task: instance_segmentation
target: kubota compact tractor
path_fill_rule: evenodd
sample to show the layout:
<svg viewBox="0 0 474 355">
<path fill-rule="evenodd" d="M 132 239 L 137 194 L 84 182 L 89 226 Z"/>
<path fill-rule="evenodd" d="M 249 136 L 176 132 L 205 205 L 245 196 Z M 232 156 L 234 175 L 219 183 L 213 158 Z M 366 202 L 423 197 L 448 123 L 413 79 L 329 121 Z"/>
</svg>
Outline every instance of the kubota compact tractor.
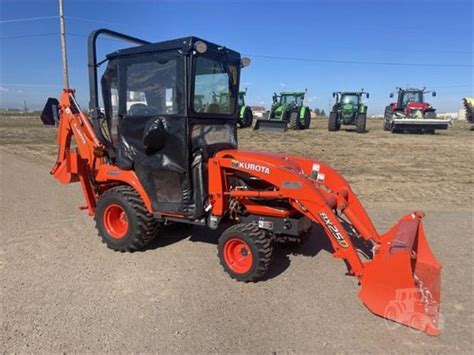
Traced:
<svg viewBox="0 0 474 355">
<path fill-rule="evenodd" d="M 310 111 L 309 107 L 304 105 L 304 99 L 306 91 L 302 92 L 283 92 L 279 94 L 274 93 L 273 98 L 273 103 L 270 111 L 266 119 L 258 119 L 254 127 L 255 130 L 262 129 L 281 131 L 286 131 L 288 128 L 292 130 L 301 130 L 309 128 L 311 120 Z"/>
<path fill-rule="evenodd" d="M 362 90 L 358 92 L 334 92 L 332 96 L 336 98 L 336 101 L 330 113 L 328 123 L 328 131 L 338 131 L 342 125 L 356 125 L 356 133 L 364 133 L 366 130 L 367 106 L 362 101 L 362 96 L 365 95 L 368 99 L 370 94 Z"/>
<path fill-rule="evenodd" d="M 270 268 L 275 240 L 287 237 L 302 238 L 313 224 L 319 224 L 332 245 L 334 257 L 345 260 L 350 274 L 356 277 L 361 286 L 359 298 L 375 315 L 386 316 L 386 308 L 396 297 L 398 289 L 415 288 L 421 296 L 429 294 L 430 303 L 420 296 L 413 311 L 425 315 L 430 320 L 417 328 L 432 335 L 440 334 L 437 324 L 440 298 L 440 265 L 431 251 L 424 233 L 421 212 L 410 212 L 385 234 L 379 234 L 358 199 L 345 179 L 331 167 L 319 161 L 285 154 L 242 151 L 237 149 L 236 126 L 240 70 L 250 62 L 233 50 L 193 37 L 184 38 L 158 43 L 152 43 L 105 29 L 93 31 L 89 37 L 90 114 L 84 113 L 76 102 L 74 89 L 65 88 L 59 101 L 50 99 L 42 117 L 45 124 L 58 124 L 58 159 L 50 173 L 62 183 L 80 182 L 85 200 L 84 208 L 95 220 L 100 236 L 109 248 L 119 251 L 133 251 L 144 248 L 150 241 L 166 232 L 166 225 L 170 223 L 184 223 L 215 229 L 222 223 L 231 224 L 221 235 L 218 242 L 218 256 L 225 271 L 234 279 L 247 282 L 259 280 Z M 98 63 L 96 56 L 96 41 L 99 34 L 131 42 L 138 46 L 114 52 Z M 220 106 L 213 98 L 215 91 L 229 93 L 229 105 Z M 103 63 L 107 65 L 100 81 L 104 108 L 99 108 L 98 66 Z M 389 312 L 388 318 L 410 326 L 405 319 Z"/>
<path fill-rule="evenodd" d="M 394 133 L 401 133 L 405 131 L 409 131 L 417 133 L 433 133 L 437 130 L 446 130 L 451 123 L 451 119 L 444 119 L 436 116 L 436 110 L 429 104 L 424 101 L 425 94 L 430 93 L 424 88 L 420 89 L 410 88 L 405 89 L 397 87 L 398 95 L 397 102 L 392 103 L 386 107 L 384 117 L 384 122 L 383 126 L 384 130 Z M 436 96 L 436 91 L 431 91 L 433 97 Z M 390 93 L 390 98 L 394 97 L 394 93 Z"/>
</svg>

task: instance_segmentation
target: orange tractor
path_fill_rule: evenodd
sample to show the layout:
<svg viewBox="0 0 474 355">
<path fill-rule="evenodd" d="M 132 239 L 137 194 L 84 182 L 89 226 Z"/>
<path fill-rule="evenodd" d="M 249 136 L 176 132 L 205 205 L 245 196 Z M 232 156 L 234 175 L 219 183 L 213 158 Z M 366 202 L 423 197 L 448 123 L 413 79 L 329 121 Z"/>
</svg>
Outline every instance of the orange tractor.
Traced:
<svg viewBox="0 0 474 355">
<path fill-rule="evenodd" d="M 290 155 L 237 150 L 236 133 L 240 72 L 250 61 L 233 50 L 193 37 L 184 38 L 158 43 L 151 43 L 102 28 L 90 34 L 89 45 L 90 113 L 84 113 L 76 102 L 74 89 L 64 89 L 60 100 L 49 99 L 42 116 L 43 123 L 58 125 L 59 154 L 51 174 L 62 183 L 80 182 L 85 200 L 84 209 L 95 218 L 97 228 L 102 239 L 109 248 L 122 252 L 142 249 L 153 239 L 166 232 L 166 226 L 172 223 L 182 223 L 217 229 L 221 223 L 230 224 L 218 240 L 218 255 L 225 271 L 234 279 L 247 282 L 259 280 L 270 269 L 275 243 L 282 240 L 301 239 L 307 234 L 313 223 L 321 226 L 332 245 L 334 257 L 345 260 L 349 274 L 356 277 L 361 286 L 359 297 L 373 313 L 410 326 L 410 322 L 393 312 L 386 312 L 386 308 L 396 297 L 398 289 L 418 288 L 419 295 L 431 294 L 429 304 L 420 296 L 415 310 L 429 320 L 417 328 L 431 335 L 439 335 L 438 320 L 440 296 L 440 265 L 431 251 L 424 233 L 421 212 L 409 213 L 385 234 L 379 234 L 360 202 L 345 179 L 331 167 L 319 161 Z M 96 39 L 101 35 L 132 42 L 136 46 L 114 52 L 98 63 L 96 56 Z M 103 108 L 99 107 L 98 66 L 108 63 L 100 80 Z M 222 107 L 214 98 L 216 93 L 229 96 L 229 102 Z"/>
</svg>

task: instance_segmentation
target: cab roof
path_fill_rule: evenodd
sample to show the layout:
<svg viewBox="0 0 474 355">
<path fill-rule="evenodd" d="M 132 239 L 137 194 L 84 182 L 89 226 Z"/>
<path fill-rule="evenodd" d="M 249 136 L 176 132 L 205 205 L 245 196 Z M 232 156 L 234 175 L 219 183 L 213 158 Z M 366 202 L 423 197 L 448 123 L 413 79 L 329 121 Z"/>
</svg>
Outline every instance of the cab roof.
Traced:
<svg viewBox="0 0 474 355">
<path fill-rule="evenodd" d="M 230 62 L 239 61 L 241 58 L 240 53 L 227 48 L 194 36 L 188 36 L 190 37 L 185 37 L 161 42 L 146 44 L 134 47 L 118 50 L 106 55 L 108 60 L 126 56 L 172 50 L 181 50 L 183 54 L 187 54 L 193 51 L 196 42 L 201 41 L 207 45 L 207 51 L 216 54 L 226 54 Z"/>
<path fill-rule="evenodd" d="M 302 96 L 306 93 L 303 91 L 301 92 L 282 92 L 281 91 L 280 96 Z"/>
</svg>

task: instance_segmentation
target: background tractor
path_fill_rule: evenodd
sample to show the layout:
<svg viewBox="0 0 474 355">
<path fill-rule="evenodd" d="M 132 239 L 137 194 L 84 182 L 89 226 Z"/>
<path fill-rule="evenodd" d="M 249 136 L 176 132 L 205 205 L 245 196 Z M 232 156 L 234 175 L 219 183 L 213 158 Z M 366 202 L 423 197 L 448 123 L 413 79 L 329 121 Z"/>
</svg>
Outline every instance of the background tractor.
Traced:
<svg viewBox="0 0 474 355">
<path fill-rule="evenodd" d="M 242 128 L 251 127 L 253 122 L 253 114 L 250 106 L 246 105 L 245 102 L 245 96 L 247 92 L 247 88 L 245 91 L 240 91 L 239 93 L 238 100 L 238 104 L 239 116 L 237 122 L 238 125 Z"/>
<path fill-rule="evenodd" d="M 57 125 L 59 146 L 57 159 L 50 174 L 62 184 L 80 182 L 85 203 L 82 209 L 94 216 L 96 227 L 103 242 L 111 249 L 122 252 L 142 251 L 154 238 L 162 238 L 168 225 L 177 223 L 222 231 L 217 242 L 217 255 L 224 270 L 233 279 L 245 282 L 261 280 L 271 267 L 273 251 L 280 240 L 304 239 L 314 223 L 320 227 L 320 233 L 310 236 L 329 238 L 334 257 L 342 259 L 361 286 L 359 298 L 374 313 L 381 316 L 399 288 L 418 288 L 421 295 L 430 292 L 435 303 L 440 303 L 440 265 L 431 251 L 424 232 L 421 212 L 409 213 L 387 232 L 379 234 L 363 206 L 346 180 L 330 166 L 317 160 L 285 154 L 239 150 L 237 139 L 238 98 L 241 69 L 251 62 L 232 49 L 194 37 L 181 38 L 159 43 L 153 43 L 101 28 L 89 35 L 89 115 L 82 110 L 75 97 L 75 90 L 66 86 L 59 100 L 50 100 L 41 118 L 45 124 Z M 97 60 L 96 41 L 100 34 L 133 43 L 131 48 L 121 49 L 107 55 L 105 60 Z M 434 336 L 440 333 L 437 324 L 438 313 L 429 313 L 427 323 L 411 325 Z M 225 105 L 215 101 L 215 92 L 228 94 L 229 100 Z M 107 63 L 101 79 L 99 91 L 98 67 Z M 131 91 L 141 99 L 128 106 Z M 390 314 L 391 319 L 409 325 L 396 314 Z M 102 93 L 103 110 L 99 105 L 99 93 Z"/>
<path fill-rule="evenodd" d="M 237 121 L 237 125 L 243 128 L 250 127 L 253 122 L 253 114 L 251 108 L 245 104 L 244 96 L 246 95 L 246 91 L 240 91 L 238 95 L 238 109 L 239 115 Z M 230 97 L 229 93 L 213 93 L 213 104 L 217 105 L 222 108 L 227 107 L 225 108 L 230 108 L 232 98 Z M 199 103 L 202 99 L 201 97 L 195 96 L 195 100 L 198 100 Z"/>
<path fill-rule="evenodd" d="M 273 102 L 271 109 L 268 115 L 267 119 L 259 119 L 256 123 L 254 129 L 257 130 L 261 128 L 264 129 L 280 131 L 286 131 L 287 129 L 296 130 L 301 130 L 309 128 L 311 120 L 310 108 L 304 105 L 304 99 L 307 92 L 306 90 L 303 92 L 283 92 L 279 94 L 274 93 L 272 100 Z"/>
<path fill-rule="evenodd" d="M 466 120 L 471 123 L 474 124 L 473 110 L 474 110 L 474 98 L 470 97 L 464 97 L 463 100 L 465 110 Z M 473 129 L 472 126 L 471 129 Z"/>
<path fill-rule="evenodd" d="M 356 125 L 356 133 L 364 133 L 366 130 L 367 106 L 362 101 L 362 96 L 365 95 L 368 99 L 370 94 L 362 90 L 358 92 L 335 92 L 331 95 L 336 98 L 336 102 L 332 108 L 329 116 L 328 127 L 328 131 L 338 131 L 342 125 Z"/>
<path fill-rule="evenodd" d="M 437 95 L 435 91 L 426 91 L 424 87 L 420 89 L 414 88 L 407 88 L 405 89 L 397 87 L 398 94 L 397 101 L 390 104 L 385 110 L 383 128 L 387 131 L 394 133 L 401 133 L 405 131 L 409 131 L 417 133 L 433 133 L 437 130 L 446 130 L 452 121 L 449 119 L 438 118 L 435 110 L 429 103 L 425 102 L 425 95 L 431 93 L 433 97 Z M 394 97 L 394 93 L 390 93 L 390 98 Z"/>
</svg>

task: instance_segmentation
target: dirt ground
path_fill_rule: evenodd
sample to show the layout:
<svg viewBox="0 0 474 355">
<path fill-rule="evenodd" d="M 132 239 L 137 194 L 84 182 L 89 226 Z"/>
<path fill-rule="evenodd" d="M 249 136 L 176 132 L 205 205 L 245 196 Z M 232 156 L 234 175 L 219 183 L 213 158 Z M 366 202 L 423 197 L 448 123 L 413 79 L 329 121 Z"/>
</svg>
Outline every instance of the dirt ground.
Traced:
<svg viewBox="0 0 474 355">
<path fill-rule="evenodd" d="M 96 235 L 93 220 L 77 208 L 83 202 L 79 185 L 60 185 L 48 175 L 56 150 L 54 128 L 42 126 L 37 118 L 4 118 L 0 120 L 1 224 L 2 245 L 0 249 L 1 297 L 1 349 L 6 352 L 132 352 L 371 352 L 451 352 L 472 353 L 474 349 L 473 281 L 474 277 L 473 210 L 474 135 L 467 124 L 459 123 L 434 135 L 395 135 L 381 130 L 381 121 L 369 121 L 369 134 L 359 134 L 349 131 L 327 133 L 327 120 L 314 121 L 311 129 L 303 132 L 273 133 L 254 132 L 248 129 L 239 131 L 240 148 L 286 152 L 316 158 L 332 165 L 346 177 L 365 204 L 379 231 L 387 229 L 405 213 L 415 208 L 426 211 L 425 227 L 428 239 L 443 267 L 442 296 L 443 335 L 433 338 L 405 327 L 389 329 L 384 320 L 371 314 L 356 297 L 359 287 L 353 277 L 346 276 L 344 263 L 331 257 L 326 239 L 316 236 L 292 253 L 277 248 L 274 264 L 266 280 L 255 284 L 236 283 L 225 274 L 218 263 L 215 244 L 219 233 L 197 227 L 167 232 L 146 251 L 132 254 L 115 253 L 107 249 Z"/>
</svg>

